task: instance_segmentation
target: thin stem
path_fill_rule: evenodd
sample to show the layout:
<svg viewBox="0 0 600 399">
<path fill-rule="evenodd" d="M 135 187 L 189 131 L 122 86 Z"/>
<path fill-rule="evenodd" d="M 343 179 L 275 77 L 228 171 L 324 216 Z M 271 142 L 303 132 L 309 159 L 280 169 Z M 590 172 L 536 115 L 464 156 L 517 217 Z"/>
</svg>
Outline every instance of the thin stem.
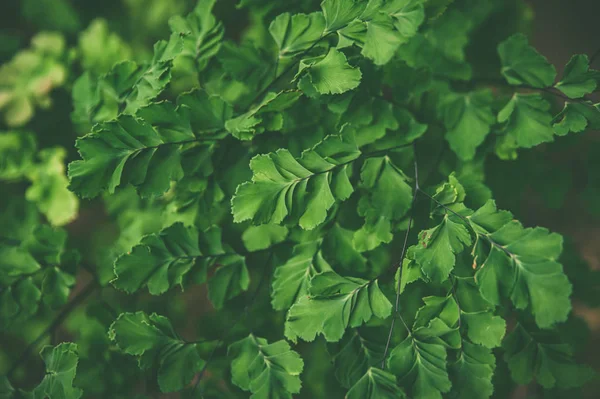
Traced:
<svg viewBox="0 0 600 399">
<path fill-rule="evenodd" d="M 30 353 L 34 350 L 47 335 L 52 333 L 67 317 L 71 312 L 75 309 L 91 294 L 100 286 L 94 281 L 92 281 L 85 286 L 61 311 L 44 331 L 38 335 L 38 337 L 29 344 L 11 367 L 7 373 L 9 378 L 28 357 Z"/>
<path fill-rule="evenodd" d="M 503 80 L 501 79 L 475 79 L 472 81 L 476 84 L 481 84 L 494 86 L 499 87 L 503 87 L 515 89 L 524 89 L 543 92 L 554 96 L 566 101 L 573 102 L 586 103 L 590 100 L 584 98 L 580 98 L 572 99 L 565 95 L 557 89 L 553 87 L 540 88 L 528 85 L 511 85 Z"/>
<path fill-rule="evenodd" d="M 414 211 L 417 194 L 419 189 L 418 165 L 416 151 L 416 143 L 413 143 L 414 161 L 415 184 L 412 201 L 411 200 L 410 213 L 408 227 L 404 237 L 404 240 L 400 259 L 398 264 L 399 276 L 396 289 L 396 295 L 394 311 L 394 316 L 398 315 L 410 335 L 411 334 L 410 330 L 405 322 L 399 312 L 399 303 L 401 283 L 403 267 L 402 269 L 403 262 L 407 249 L 408 238 L 410 234 L 412 223 L 414 216 Z M 392 321 L 382 359 L 381 368 L 385 369 L 385 362 L 390 346 L 395 323 L 395 316 Z"/>
</svg>

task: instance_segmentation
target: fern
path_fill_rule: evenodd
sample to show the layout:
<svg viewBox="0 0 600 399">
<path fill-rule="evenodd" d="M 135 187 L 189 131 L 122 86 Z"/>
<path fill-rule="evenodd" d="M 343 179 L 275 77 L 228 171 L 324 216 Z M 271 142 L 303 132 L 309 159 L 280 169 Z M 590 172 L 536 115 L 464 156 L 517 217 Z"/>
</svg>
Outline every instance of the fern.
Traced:
<svg viewBox="0 0 600 399">
<path fill-rule="evenodd" d="M 183 398 L 473 398 L 508 397 L 522 384 L 548 398 L 590 390 L 594 371 L 576 360 L 586 347 L 585 324 L 573 311 L 574 301 L 597 307 L 598 274 L 580 260 L 572 242 L 582 220 L 598 216 L 598 149 L 589 131 L 600 129 L 600 104 L 594 103 L 600 76 L 594 65 L 598 55 L 576 54 L 556 67 L 524 36 L 532 10 L 519 1 L 333 0 L 272 1 L 243 0 L 236 4 L 212 0 L 116 1 L 108 19 L 95 18 L 96 6 L 60 1 L 23 2 L 30 47 L 10 50 L 11 29 L 2 34 L 0 84 L 0 227 L 0 322 L 0 397 L 53 399 L 157 397 L 172 392 Z M 540 221 L 565 235 L 531 223 Z"/>
</svg>

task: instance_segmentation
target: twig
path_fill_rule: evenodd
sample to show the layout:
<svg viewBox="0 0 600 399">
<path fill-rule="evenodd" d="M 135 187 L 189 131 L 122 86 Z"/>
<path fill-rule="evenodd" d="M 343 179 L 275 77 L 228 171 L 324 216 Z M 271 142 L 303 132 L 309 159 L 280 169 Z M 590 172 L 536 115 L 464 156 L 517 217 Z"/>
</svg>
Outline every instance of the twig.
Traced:
<svg viewBox="0 0 600 399">
<path fill-rule="evenodd" d="M 403 261 L 406 254 L 408 239 L 411 229 L 412 222 L 414 217 L 414 211 L 417 194 L 419 190 L 418 175 L 418 167 L 416 151 L 416 142 L 413 143 L 414 161 L 415 184 L 414 188 L 413 197 L 411 202 L 408 226 L 404 239 L 403 246 L 399 262 L 398 264 L 399 276 L 396 289 L 396 296 L 394 314 L 390 328 L 380 368 L 385 369 L 385 362 L 390 346 L 395 323 L 395 319 L 396 315 L 399 315 L 399 304 L 401 281 L 403 268 L 402 267 Z M 410 330 L 400 315 L 400 318 L 410 335 Z"/>
<path fill-rule="evenodd" d="M 33 341 L 28 345 L 8 371 L 6 375 L 10 377 L 27 358 L 29 355 L 47 335 L 52 333 L 66 318 L 71 312 L 75 309 L 95 290 L 99 287 L 94 280 L 85 286 L 61 311 L 44 331 Z"/>
</svg>

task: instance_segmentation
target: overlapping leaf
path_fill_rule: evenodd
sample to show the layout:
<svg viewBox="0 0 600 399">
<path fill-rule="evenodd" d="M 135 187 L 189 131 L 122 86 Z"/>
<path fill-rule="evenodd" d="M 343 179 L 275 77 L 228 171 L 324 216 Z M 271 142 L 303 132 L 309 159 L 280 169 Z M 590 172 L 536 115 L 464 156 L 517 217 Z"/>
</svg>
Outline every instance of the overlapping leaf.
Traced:
<svg viewBox="0 0 600 399">
<path fill-rule="evenodd" d="M 232 382 L 244 390 L 252 392 L 251 398 L 255 399 L 264 398 L 292 399 L 292 394 L 300 393 L 301 383 L 299 376 L 303 369 L 304 364 L 298 353 L 292 350 L 287 342 L 282 340 L 269 344 L 266 339 L 251 335 L 228 346 L 228 356 L 233 358 L 231 364 Z"/>
<path fill-rule="evenodd" d="M 346 142 L 339 136 L 329 136 L 312 149 L 304 151 L 299 159 L 295 159 L 288 150 L 282 149 L 266 155 L 258 155 L 251 160 L 250 167 L 253 172 L 252 182 L 242 183 L 237 189 L 232 201 L 232 211 L 235 223 L 250 219 L 255 224 L 278 223 L 296 220 L 303 229 L 313 229 L 324 221 L 329 210 L 337 200 L 346 200 L 353 191 L 348 174 L 348 164 L 357 159 L 360 153 L 354 144 Z"/>
<path fill-rule="evenodd" d="M 207 278 L 207 270 L 210 266 L 219 265 L 209 282 L 209 298 L 218 309 L 229 299 L 248 288 L 249 278 L 244 258 L 232 252 L 227 252 L 222 248 L 220 228 L 214 227 L 202 232 L 190 227 L 186 227 L 181 223 L 177 223 L 157 233 L 145 236 L 138 245 L 115 261 L 115 278 L 112 282 L 115 287 L 130 293 L 135 292 L 146 286 L 151 294 L 159 295 L 178 285 L 183 287 L 185 276 L 193 271 L 193 282 L 202 284 Z"/>
<path fill-rule="evenodd" d="M 552 85 L 556 76 L 556 71 L 553 65 L 551 65 L 545 57 L 541 55 L 532 47 L 529 44 L 526 36 L 522 34 L 515 34 L 498 45 L 498 51 L 502 65 L 502 74 L 508 82 L 513 85 L 526 85 L 538 88 L 544 88 Z"/>
<path fill-rule="evenodd" d="M 272 291 L 271 296 L 272 298 L 271 303 L 274 309 L 279 310 L 286 310 L 308 293 L 308 289 L 311 278 L 320 273 L 332 270 L 330 266 L 323 258 L 321 251 L 322 242 L 318 241 L 311 241 L 298 244 L 294 248 L 292 256 L 286 263 L 276 268 L 273 275 Z"/>
<path fill-rule="evenodd" d="M 482 294 L 487 300 L 496 305 L 501 304 L 503 298 L 510 298 L 518 309 L 528 309 L 534 314 L 537 324 L 544 329 L 566 319 L 571 307 L 570 301 L 571 285 L 563 272 L 561 264 L 557 260 L 562 250 L 562 237 L 543 228 L 525 228 L 517 221 L 510 221 L 511 215 L 507 212 L 497 211 L 494 202 L 489 202 L 468 218 L 478 231 L 478 235 L 482 237 L 479 241 L 480 245 L 488 244 L 489 248 L 482 258 L 476 258 L 479 267 L 475 277 Z"/>
<path fill-rule="evenodd" d="M 399 399 L 407 397 L 397 384 L 394 375 L 390 373 L 375 367 L 371 367 L 356 383 L 348 392 L 346 396 L 347 399 Z"/>
<path fill-rule="evenodd" d="M 180 390 L 188 384 L 196 373 L 206 364 L 200 357 L 197 344 L 184 342 L 177 334 L 168 319 L 155 313 L 148 315 L 141 311 L 134 313 L 122 313 L 111 326 L 109 330 L 109 335 L 123 353 L 139 357 L 139 364 L 142 369 L 153 368 L 157 370 L 157 377 L 159 386 L 162 392 L 174 392 Z"/>
<path fill-rule="evenodd" d="M 504 357 L 508 364 L 513 379 L 520 384 L 526 384 L 534 380 L 545 388 L 557 387 L 562 388 L 578 387 L 582 385 L 595 375 L 592 370 L 584 366 L 576 364 L 572 356 L 571 350 L 567 344 L 557 342 L 551 335 L 542 333 L 528 332 L 520 323 L 503 343 Z"/>
<path fill-rule="evenodd" d="M 318 334 L 322 334 L 327 341 L 332 342 L 340 340 L 348 327 L 358 327 L 367 322 L 374 316 L 385 319 L 391 314 L 392 305 L 379 288 L 377 280 L 369 281 L 357 278 L 345 277 L 340 276 L 334 272 L 324 272 L 315 276 L 311 279 L 308 294 L 300 298 L 289 310 L 285 326 L 285 334 L 288 339 L 295 341 L 300 338 L 306 341 L 313 341 Z"/>
</svg>

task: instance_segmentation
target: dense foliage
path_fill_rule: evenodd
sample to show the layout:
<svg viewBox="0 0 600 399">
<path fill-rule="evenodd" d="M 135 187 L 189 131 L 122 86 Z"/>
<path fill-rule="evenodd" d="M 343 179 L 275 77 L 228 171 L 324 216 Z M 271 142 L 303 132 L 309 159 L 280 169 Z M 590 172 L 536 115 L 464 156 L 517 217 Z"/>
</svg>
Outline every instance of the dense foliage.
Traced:
<svg viewBox="0 0 600 399">
<path fill-rule="evenodd" d="M 0 141 L 0 398 L 151 398 L 177 392 L 183 398 L 470 398 L 509 397 L 518 385 L 527 385 L 530 397 L 576 397 L 595 372 L 575 360 L 575 351 L 585 346 L 585 324 L 572 314 L 572 297 L 591 306 L 597 305 L 598 274 L 589 270 L 570 246 L 563 254 L 563 237 L 543 227 L 525 227 L 504 205 L 517 207 L 523 191 L 542 198 L 543 207 L 560 208 L 571 189 L 568 169 L 554 166 L 551 154 L 580 144 L 591 130 L 600 130 L 600 105 L 592 102 L 600 77 L 586 54 L 573 55 L 561 74 L 527 40 L 531 10 L 519 0 L 354 0 L 242 1 L 110 0 L 105 14 L 96 6 L 63 0 L 23 1 L 19 9 L 32 31 L 29 43 L 18 43 L 18 35 L 0 34 L 0 106 L 3 128 Z M 591 214 L 598 214 L 598 158 L 591 152 L 585 188 L 573 194 Z"/>
</svg>

